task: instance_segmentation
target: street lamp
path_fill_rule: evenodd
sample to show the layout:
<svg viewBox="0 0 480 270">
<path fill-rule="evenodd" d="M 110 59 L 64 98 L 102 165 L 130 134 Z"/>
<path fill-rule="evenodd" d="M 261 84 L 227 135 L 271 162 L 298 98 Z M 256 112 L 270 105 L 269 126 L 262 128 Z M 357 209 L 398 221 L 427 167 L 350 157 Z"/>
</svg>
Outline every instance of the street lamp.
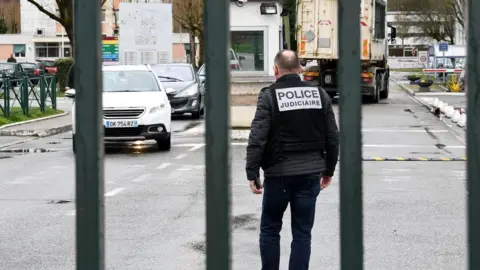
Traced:
<svg viewBox="0 0 480 270">
<path fill-rule="evenodd" d="M 260 7 L 261 14 L 264 15 L 272 15 L 277 14 L 277 7 L 276 3 L 262 3 Z"/>
</svg>

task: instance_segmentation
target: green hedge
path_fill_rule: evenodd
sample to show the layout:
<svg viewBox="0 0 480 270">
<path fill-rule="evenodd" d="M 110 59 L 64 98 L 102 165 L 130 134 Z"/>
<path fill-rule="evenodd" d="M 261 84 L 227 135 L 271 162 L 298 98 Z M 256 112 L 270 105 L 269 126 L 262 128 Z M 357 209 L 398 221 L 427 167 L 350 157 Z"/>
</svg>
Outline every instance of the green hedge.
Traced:
<svg viewBox="0 0 480 270">
<path fill-rule="evenodd" d="M 72 64 L 73 64 L 73 58 L 61 58 L 56 61 L 57 72 L 56 75 L 56 81 L 57 79 L 59 89 L 57 90 L 64 92 L 66 86 L 68 73 Z"/>
</svg>

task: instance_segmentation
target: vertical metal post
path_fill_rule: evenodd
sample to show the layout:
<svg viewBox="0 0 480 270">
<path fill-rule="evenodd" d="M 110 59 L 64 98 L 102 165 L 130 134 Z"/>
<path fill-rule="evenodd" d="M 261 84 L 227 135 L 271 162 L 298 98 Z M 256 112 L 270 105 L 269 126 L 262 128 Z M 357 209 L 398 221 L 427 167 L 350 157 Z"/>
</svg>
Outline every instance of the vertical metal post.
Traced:
<svg viewBox="0 0 480 270">
<path fill-rule="evenodd" d="M 339 80 L 339 92 L 340 132 L 340 224 L 341 258 L 341 269 L 356 270 L 363 269 L 363 227 L 362 172 L 362 144 L 361 121 L 362 107 L 360 80 L 361 71 L 360 52 L 360 24 L 359 20 L 360 8 L 360 0 L 338 0 L 338 6 L 339 30 L 338 34 L 339 44 L 339 64 L 338 68 Z"/>
<path fill-rule="evenodd" d="M 480 256 L 477 255 L 480 251 L 480 156 L 480 88 L 480 50 L 480 19 L 477 19 L 480 8 L 480 1 L 476 0 L 468 0 L 466 12 L 467 43 L 468 47 L 467 52 L 467 69 L 466 80 L 467 102 L 467 192 L 468 200 L 467 204 L 468 212 L 468 220 L 467 224 L 468 230 L 468 269 L 473 270 L 480 269 Z"/>
<path fill-rule="evenodd" d="M 56 77 L 52 75 L 50 92 L 52 107 L 55 110 L 57 110 L 57 103 L 56 86 Z"/>
<path fill-rule="evenodd" d="M 23 76 L 20 82 L 21 86 L 21 96 L 22 104 L 23 114 L 27 116 L 29 115 L 29 79 L 25 76 Z"/>
<path fill-rule="evenodd" d="M 230 153 L 229 149 L 230 143 L 230 75 L 229 61 L 227 57 L 230 37 L 229 29 L 230 24 L 229 19 L 230 1 L 204 0 L 204 18 L 206 73 L 206 107 L 208 111 L 206 115 L 206 222 L 206 230 L 207 270 L 231 270 L 230 215 Z"/>
<path fill-rule="evenodd" d="M 446 69 L 447 67 L 445 55 L 445 51 L 443 51 L 443 60 L 444 68 Z M 443 74 L 442 82 L 445 86 L 445 78 L 447 75 L 447 74 L 445 71 Z"/>
<path fill-rule="evenodd" d="M 40 84 L 40 108 L 43 113 L 45 113 L 46 109 L 46 91 L 45 87 L 46 85 L 45 81 L 47 76 L 41 75 L 39 80 Z"/>
<path fill-rule="evenodd" d="M 74 11 L 75 65 L 74 69 L 75 75 L 74 87 L 76 91 L 76 131 L 75 135 L 76 163 L 76 270 L 105 270 L 104 251 L 104 157 L 102 111 L 102 95 L 103 89 L 101 63 L 101 24 L 100 19 L 101 5 L 99 1 L 86 1 L 74 0 Z"/>
<path fill-rule="evenodd" d="M 8 79 L 10 78 L 4 78 L 4 82 L 3 86 L 4 92 L 4 116 L 7 118 L 11 117 L 10 116 L 10 90 L 12 89 L 10 80 Z"/>
</svg>

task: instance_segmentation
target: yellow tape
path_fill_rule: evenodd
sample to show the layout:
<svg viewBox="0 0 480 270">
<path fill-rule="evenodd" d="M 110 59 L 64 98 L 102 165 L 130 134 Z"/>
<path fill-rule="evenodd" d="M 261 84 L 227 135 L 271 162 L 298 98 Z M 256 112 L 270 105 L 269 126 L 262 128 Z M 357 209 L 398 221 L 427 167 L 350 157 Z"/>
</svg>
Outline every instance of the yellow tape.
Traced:
<svg viewBox="0 0 480 270">
<path fill-rule="evenodd" d="M 454 159 L 450 158 L 440 158 L 440 160 L 445 161 L 450 161 Z"/>
<path fill-rule="evenodd" d="M 377 161 L 383 161 L 386 159 L 379 157 L 373 157 L 372 159 L 376 160 Z"/>
<path fill-rule="evenodd" d="M 426 158 L 417 158 L 417 160 L 423 161 L 427 161 L 430 159 Z"/>
<path fill-rule="evenodd" d="M 398 157 L 394 158 L 399 161 L 404 161 L 407 159 L 399 157 Z"/>
</svg>

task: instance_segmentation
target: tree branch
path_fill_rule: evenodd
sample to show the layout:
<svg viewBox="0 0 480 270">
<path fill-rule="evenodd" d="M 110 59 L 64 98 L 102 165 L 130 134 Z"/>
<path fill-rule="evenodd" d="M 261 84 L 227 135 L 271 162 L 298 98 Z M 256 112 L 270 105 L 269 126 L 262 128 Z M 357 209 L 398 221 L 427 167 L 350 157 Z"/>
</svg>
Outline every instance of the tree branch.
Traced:
<svg viewBox="0 0 480 270">
<path fill-rule="evenodd" d="M 52 19 L 62 24 L 64 23 L 62 19 L 58 16 L 44 8 L 44 7 L 34 0 L 26 0 L 33 5 L 41 12 L 45 14 Z"/>
</svg>

